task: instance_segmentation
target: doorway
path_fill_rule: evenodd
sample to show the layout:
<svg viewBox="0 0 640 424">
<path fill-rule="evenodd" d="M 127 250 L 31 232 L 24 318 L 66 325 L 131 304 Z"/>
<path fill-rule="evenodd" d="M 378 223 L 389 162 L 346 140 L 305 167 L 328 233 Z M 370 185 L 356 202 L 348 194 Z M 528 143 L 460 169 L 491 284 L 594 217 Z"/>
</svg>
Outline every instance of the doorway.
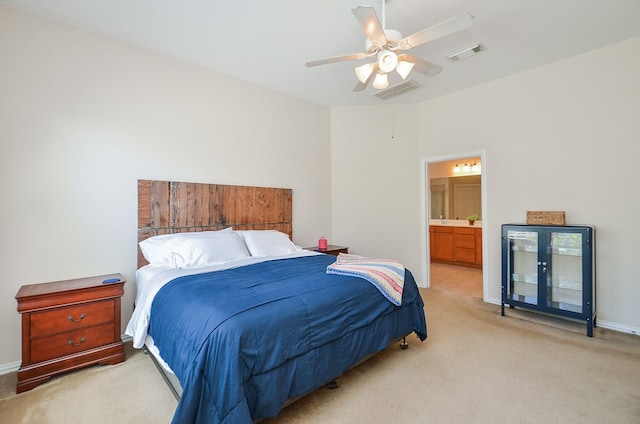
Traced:
<svg viewBox="0 0 640 424">
<path fill-rule="evenodd" d="M 427 287 L 432 287 L 472 297 L 479 297 L 486 301 L 488 296 L 486 284 L 488 272 L 485 257 L 482 252 L 486 250 L 486 228 L 488 221 L 486 214 L 486 168 L 485 151 L 424 159 L 422 184 L 424 197 L 423 218 L 423 253 L 425 258 L 423 272 Z M 451 261 L 436 259 L 431 262 L 434 239 L 432 232 L 437 227 L 462 227 L 463 229 L 455 229 L 456 233 L 474 231 L 482 235 L 473 246 L 479 251 L 480 257 L 476 264 L 471 266 L 463 266 L 452 257 Z M 480 215 L 482 219 L 480 223 L 470 226 L 466 218 L 475 214 Z M 453 228 L 446 228 L 443 230 L 453 232 Z M 471 168 L 475 164 L 477 168 Z"/>
</svg>

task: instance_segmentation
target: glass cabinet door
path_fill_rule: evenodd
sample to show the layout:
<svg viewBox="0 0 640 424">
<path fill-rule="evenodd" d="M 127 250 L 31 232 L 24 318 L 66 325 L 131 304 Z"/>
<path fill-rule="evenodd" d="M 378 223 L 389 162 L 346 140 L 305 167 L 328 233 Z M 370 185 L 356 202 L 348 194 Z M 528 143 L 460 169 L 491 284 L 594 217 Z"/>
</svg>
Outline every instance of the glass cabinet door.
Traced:
<svg viewBox="0 0 640 424">
<path fill-rule="evenodd" d="M 550 243 L 548 259 L 546 306 L 563 310 L 581 313 L 583 305 L 583 277 L 582 268 L 583 260 L 582 256 L 583 234 L 574 232 L 554 232 L 550 232 Z"/>
<path fill-rule="evenodd" d="M 512 268 L 508 270 L 509 280 L 509 284 L 507 288 L 507 294 L 508 298 L 516 301 L 538 305 L 538 231 L 508 230 L 507 234 L 511 259 L 509 263 Z"/>
</svg>

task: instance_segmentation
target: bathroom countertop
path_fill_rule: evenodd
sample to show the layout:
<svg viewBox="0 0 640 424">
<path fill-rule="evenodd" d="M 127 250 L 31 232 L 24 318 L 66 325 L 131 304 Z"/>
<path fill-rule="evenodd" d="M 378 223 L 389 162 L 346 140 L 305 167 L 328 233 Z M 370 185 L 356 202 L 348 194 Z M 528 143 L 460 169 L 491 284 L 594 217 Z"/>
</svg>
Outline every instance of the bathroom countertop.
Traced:
<svg viewBox="0 0 640 424">
<path fill-rule="evenodd" d="M 474 225 L 470 225 L 467 220 L 455 220 L 433 219 L 429 219 L 429 226 L 444 226 L 463 227 L 482 228 L 482 221 L 474 221 Z"/>
</svg>

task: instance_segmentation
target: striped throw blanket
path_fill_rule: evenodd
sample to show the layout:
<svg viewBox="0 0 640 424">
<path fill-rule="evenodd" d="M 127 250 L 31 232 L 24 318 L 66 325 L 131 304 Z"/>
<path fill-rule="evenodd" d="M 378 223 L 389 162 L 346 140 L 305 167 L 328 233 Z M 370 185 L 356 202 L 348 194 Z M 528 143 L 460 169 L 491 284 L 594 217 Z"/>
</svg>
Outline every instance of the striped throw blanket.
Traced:
<svg viewBox="0 0 640 424">
<path fill-rule="evenodd" d="M 371 258 L 356 255 L 340 253 L 335 262 L 327 267 L 326 273 L 352 276 L 362 278 L 373 284 L 381 293 L 381 294 L 393 304 L 397 306 L 401 305 L 405 273 L 405 268 L 403 264 L 395 260 Z"/>
</svg>

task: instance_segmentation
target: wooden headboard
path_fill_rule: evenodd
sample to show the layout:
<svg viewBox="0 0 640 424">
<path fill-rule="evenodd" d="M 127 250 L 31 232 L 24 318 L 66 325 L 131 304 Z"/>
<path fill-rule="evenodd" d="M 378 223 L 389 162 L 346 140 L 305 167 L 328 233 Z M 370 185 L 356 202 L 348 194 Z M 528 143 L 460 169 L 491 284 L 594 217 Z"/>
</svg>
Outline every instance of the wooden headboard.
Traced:
<svg viewBox="0 0 640 424">
<path fill-rule="evenodd" d="M 230 226 L 238 230 L 261 229 L 274 229 L 292 236 L 292 189 L 272 188 L 147 180 L 138 180 L 138 242 L 156 235 L 174 233 L 219 230 Z M 147 263 L 138 247 L 138 269 Z"/>
</svg>

